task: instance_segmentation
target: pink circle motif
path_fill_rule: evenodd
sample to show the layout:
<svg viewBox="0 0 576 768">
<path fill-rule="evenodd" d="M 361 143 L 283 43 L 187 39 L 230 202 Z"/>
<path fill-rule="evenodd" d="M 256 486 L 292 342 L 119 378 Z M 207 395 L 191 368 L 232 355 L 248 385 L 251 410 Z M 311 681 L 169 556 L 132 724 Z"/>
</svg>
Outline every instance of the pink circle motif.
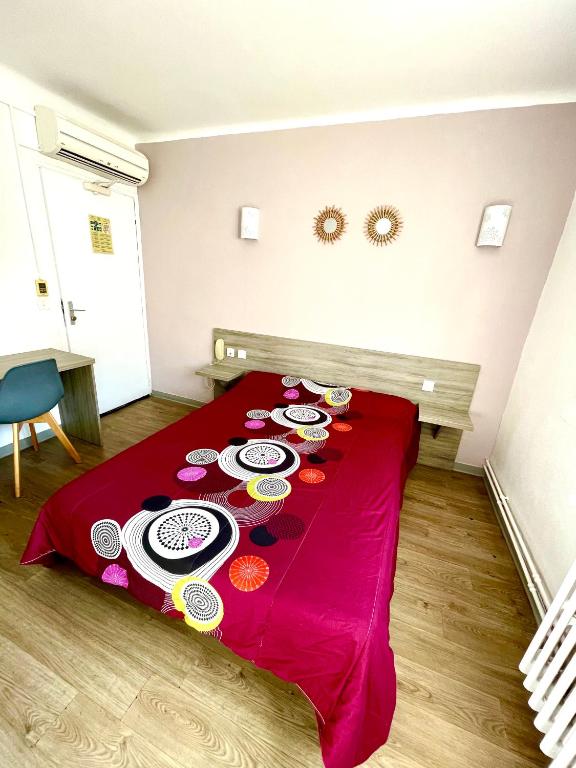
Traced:
<svg viewBox="0 0 576 768">
<path fill-rule="evenodd" d="M 262 428 L 266 426 L 264 421 L 257 419 L 251 419 L 246 421 L 244 425 L 247 428 L 253 430 L 257 430 Z"/>
<path fill-rule="evenodd" d="M 190 482 L 198 481 L 206 476 L 207 472 L 205 468 L 197 466 L 189 466 L 191 467 L 186 467 L 178 471 L 177 476 L 179 480 Z"/>
<path fill-rule="evenodd" d="M 291 388 L 286 390 L 283 395 L 285 399 L 292 400 L 297 399 L 300 395 L 299 391 L 296 389 Z"/>
<path fill-rule="evenodd" d="M 195 549 L 199 548 L 203 543 L 203 539 L 200 537 L 191 537 L 188 541 L 187 543 L 189 548 Z"/>
<path fill-rule="evenodd" d="M 103 572 L 101 578 L 103 582 L 122 587 L 127 589 L 129 585 L 127 571 L 117 564 L 110 564 Z"/>
</svg>

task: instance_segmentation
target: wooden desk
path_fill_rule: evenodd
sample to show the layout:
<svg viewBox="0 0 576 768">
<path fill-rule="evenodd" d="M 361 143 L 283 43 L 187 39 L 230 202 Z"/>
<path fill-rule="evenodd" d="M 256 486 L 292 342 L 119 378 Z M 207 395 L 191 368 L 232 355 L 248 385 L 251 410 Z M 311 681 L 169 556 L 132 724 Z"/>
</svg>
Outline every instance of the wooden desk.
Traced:
<svg viewBox="0 0 576 768">
<path fill-rule="evenodd" d="M 99 412 L 93 367 L 95 359 L 66 351 L 51 348 L 8 355 L 0 356 L 0 381 L 10 368 L 27 363 L 53 358 L 56 362 L 63 384 L 65 394 L 59 405 L 63 429 L 67 434 L 97 445 L 102 444 Z"/>
</svg>

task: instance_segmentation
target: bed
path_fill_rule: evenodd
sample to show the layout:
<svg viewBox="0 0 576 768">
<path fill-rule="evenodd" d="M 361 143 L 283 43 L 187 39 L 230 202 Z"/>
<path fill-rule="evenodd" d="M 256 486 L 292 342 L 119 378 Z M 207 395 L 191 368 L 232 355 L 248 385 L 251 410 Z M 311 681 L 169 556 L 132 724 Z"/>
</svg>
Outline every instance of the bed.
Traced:
<svg viewBox="0 0 576 768">
<path fill-rule="evenodd" d="M 351 768 L 363 762 L 387 740 L 395 705 L 396 684 L 392 651 L 389 644 L 389 607 L 393 589 L 399 517 L 406 476 L 417 459 L 419 435 L 418 406 L 403 398 L 272 373 L 250 372 L 228 393 L 81 476 L 55 493 L 41 509 L 21 563 L 50 565 L 61 555 L 95 578 L 128 590 L 135 598 L 219 640 L 238 655 L 298 686 L 315 708 L 325 768 Z"/>
</svg>

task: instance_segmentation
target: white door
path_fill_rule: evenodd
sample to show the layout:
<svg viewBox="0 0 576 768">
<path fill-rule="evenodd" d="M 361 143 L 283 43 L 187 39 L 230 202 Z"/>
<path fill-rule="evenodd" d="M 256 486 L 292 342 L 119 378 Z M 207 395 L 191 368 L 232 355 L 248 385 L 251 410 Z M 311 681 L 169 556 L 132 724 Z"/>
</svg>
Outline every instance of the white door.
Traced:
<svg viewBox="0 0 576 768">
<path fill-rule="evenodd" d="M 113 189 L 110 196 L 97 195 L 84 189 L 82 179 L 42 167 L 42 178 L 70 351 L 95 358 L 95 376 L 100 412 L 104 413 L 150 393 L 150 381 L 135 206 L 133 197 Z M 106 251 L 109 244 L 99 231 L 100 219 L 109 220 L 112 253 Z M 96 231 L 98 242 L 93 242 L 92 230 Z"/>
</svg>

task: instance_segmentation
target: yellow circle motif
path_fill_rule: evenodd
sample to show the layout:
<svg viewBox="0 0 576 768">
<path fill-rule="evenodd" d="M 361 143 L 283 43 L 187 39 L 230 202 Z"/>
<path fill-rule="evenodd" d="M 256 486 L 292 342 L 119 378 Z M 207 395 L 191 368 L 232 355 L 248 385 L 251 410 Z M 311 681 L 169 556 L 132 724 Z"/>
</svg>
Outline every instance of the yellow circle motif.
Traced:
<svg viewBox="0 0 576 768">
<path fill-rule="evenodd" d="M 286 498 L 291 492 L 291 485 L 286 479 L 275 475 L 261 475 L 252 479 L 247 483 L 246 490 L 251 497 L 259 501 L 268 502 L 277 501 Z"/>
<path fill-rule="evenodd" d="M 191 576 L 185 576 L 177 581 L 172 590 L 172 599 L 177 610 L 183 613 L 187 624 L 198 631 L 203 632 L 215 629 L 222 621 L 224 614 L 222 599 L 216 590 L 204 579 Z"/>
</svg>

